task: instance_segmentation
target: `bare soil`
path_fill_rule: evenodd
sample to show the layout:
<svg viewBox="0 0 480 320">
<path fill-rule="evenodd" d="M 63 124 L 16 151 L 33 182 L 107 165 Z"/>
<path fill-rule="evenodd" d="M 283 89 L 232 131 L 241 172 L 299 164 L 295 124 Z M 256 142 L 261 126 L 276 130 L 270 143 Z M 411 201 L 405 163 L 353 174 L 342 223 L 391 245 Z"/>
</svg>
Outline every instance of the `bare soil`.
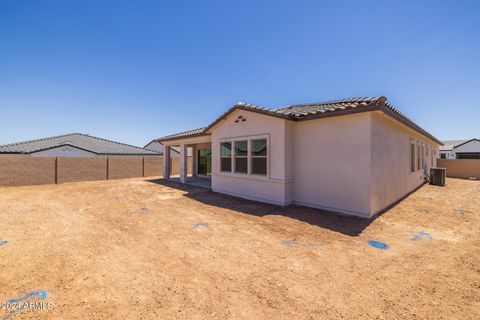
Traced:
<svg viewBox="0 0 480 320">
<path fill-rule="evenodd" d="M 278 207 L 234 198 L 195 187 L 187 187 L 158 180 L 129 179 L 113 181 L 87 182 L 56 185 L 0 188 L 0 240 L 9 241 L 0 246 L 0 302 L 20 298 L 42 289 L 49 296 L 34 295 L 21 301 L 49 302 L 54 306 L 49 310 L 23 310 L 16 313 L 13 319 L 340 319 L 480 319 L 480 181 L 448 179 L 448 187 L 424 186 L 387 212 L 373 220 L 344 217 L 301 207 Z M 370 246 L 368 240 L 378 240 L 389 246 L 383 250 Z M 0 310 L 0 318 L 9 316 L 12 310 Z"/>
</svg>

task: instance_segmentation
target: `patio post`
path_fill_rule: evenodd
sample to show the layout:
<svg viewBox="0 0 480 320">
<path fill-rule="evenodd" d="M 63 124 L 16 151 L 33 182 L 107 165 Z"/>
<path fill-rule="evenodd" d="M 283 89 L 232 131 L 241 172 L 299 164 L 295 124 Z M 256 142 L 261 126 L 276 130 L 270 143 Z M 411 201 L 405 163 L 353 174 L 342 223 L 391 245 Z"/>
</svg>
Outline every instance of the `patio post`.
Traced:
<svg viewBox="0 0 480 320">
<path fill-rule="evenodd" d="M 184 183 L 187 181 L 187 166 L 188 168 L 187 161 L 187 144 L 186 146 L 184 143 L 180 144 L 180 180 L 183 184 Z"/>
<path fill-rule="evenodd" d="M 197 154 L 197 145 L 195 144 L 193 145 L 192 146 L 192 176 L 195 177 L 197 176 L 198 169 L 197 168 L 198 163 Z"/>
<path fill-rule="evenodd" d="M 165 146 L 164 148 L 163 155 L 163 178 L 165 179 L 169 179 L 170 177 L 170 162 L 171 164 L 170 157 L 170 148 L 169 146 Z"/>
</svg>

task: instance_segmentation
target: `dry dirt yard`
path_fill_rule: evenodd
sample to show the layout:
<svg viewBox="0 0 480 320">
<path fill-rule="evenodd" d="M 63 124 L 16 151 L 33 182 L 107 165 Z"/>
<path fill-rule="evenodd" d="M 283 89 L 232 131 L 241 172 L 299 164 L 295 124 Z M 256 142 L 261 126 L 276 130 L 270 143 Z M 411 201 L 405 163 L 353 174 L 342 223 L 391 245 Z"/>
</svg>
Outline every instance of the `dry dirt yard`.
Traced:
<svg viewBox="0 0 480 320">
<path fill-rule="evenodd" d="M 47 309 L 0 310 L 0 319 L 327 319 L 480 319 L 480 181 L 448 179 L 448 187 L 424 186 L 389 211 L 372 221 L 336 216 L 316 210 L 297 207 L 281 208 L 213 193 L 204 189 L 145 179 L 114 180 L 56 185 L 0 188 L 0 302 L 18 302 L 17 306 L 24 306 L 25 302 L 44 302 Z M 388 248 L 382 250 L 369 245 L 369 239 L 388 243 Z"/>
</svg>

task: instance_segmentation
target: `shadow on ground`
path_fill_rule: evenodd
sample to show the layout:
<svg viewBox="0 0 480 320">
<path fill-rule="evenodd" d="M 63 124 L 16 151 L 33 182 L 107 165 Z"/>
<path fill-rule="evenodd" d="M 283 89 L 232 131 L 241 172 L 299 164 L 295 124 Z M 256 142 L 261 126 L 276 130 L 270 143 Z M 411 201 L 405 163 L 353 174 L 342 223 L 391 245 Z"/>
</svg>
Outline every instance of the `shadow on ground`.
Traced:
<svg viewBox="0 0 480 320">
<path fill-rule="evenodd" d="M 185 196 L 192 199 L 208 205 L 214 206 L 237 211 L 247 214 L 261 217 L 271 215 L 279 215 L 300 221 L 349 236 L 357 236 L 376 219 L 375 218 L 369 219 L 341 215 L 337 213 L 294 205 L 283 207 L 239 198 L 214 192 L 210 190 L 194 186 L 179 183 L 162 179 L 146 180 L 146 181 L 186 192 Z"/>
</svg>

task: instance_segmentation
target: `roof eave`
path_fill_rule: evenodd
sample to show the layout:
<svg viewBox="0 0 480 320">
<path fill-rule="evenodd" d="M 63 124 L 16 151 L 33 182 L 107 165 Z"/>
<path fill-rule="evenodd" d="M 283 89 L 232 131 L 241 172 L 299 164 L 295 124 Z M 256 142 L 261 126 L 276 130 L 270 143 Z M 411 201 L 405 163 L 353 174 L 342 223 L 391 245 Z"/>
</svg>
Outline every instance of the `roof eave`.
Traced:
<svg viewBox="0 0 480 320">
<path fill-rule="evenodd" d="M 375 111 L 382 111 L 403 124 L 442 146 L 444 145 L 442 142 L 416 124 L 387 103 L 387 97 L 381 96 L 370 104 L 370 105 L 352 108 L 348 108 L 337 111 L 333 111 L 319 112 L 315 114 L 309 114 L 304 116 L 299 114 L 283 112 L 278 112 L 278 110 L 265 108 L 242 103 L 236 104 L 230 108 L 224 113 L 204 129 L 203 132 L 197 134 L 180 137 L 176 137 L 157 139 L 156 141 L 160 143 L 167 141 L 187 139 L 193 137 L 207 135 L 211 134 L 211 129 L 230 114 L 236 110 L 242 110 L 267 115 L 291 121 L 302 121 L 339 116 L 344 115 Z"/>
<path fill-rule="evenodd" d="M 296 121 L 302 121 L 318 119 L 324 118 L 335 117 L 344 115 L 361 113 L 366 112 L 376 111 L 382 109 L 378 106 L 374 105 L 370 106 L 364 107 L 346 109 L 338 111 L 333 111 L 308 115 L 304 117 L 296 119 Z"/>
<path fill-rule="evenodd" d="M 26 152 L 8 151 L 0 151 L 0 154 L 30 154 Z"/>
<path fill-rule="evenodd" d="M 223 120 L 230 114 L 236 110 L 242 110 L 271 116 L 288 120 L 296 121 L 296 119 L 292 118 L 291 114 L 281 113 L 273 109 L 263 108 L 255 106 L 252 106 L 244 104 L 236 104 L 230 108 L 224 113 L 205 128 L 205 133 L 210 133 L 210 130 L 215 126 L 222 120 Z"/>
<path fill-rule="evenodd" d="M 380 107 L 381 110 L 390 116 L 408 127 L 414 130 L 435 142 L 441 146 L 445 145 L 439 140 L 416 124 L 410 120 L 410 121 L 406 119 L 400 115 L 395 112 L 390 108 L 385 105 L 384 105 Z"/>
<path fill-rule="evenodd" d="M 161 143 L 168 141 L 181 140 L 187 139 L 195 137 L 206 136 L 210 136 L 210 133 L 203 132 L 201 133 L 177 137 L 173 137 L 161 138 L 155 140 L 156 142 Z"/>
</svg>

